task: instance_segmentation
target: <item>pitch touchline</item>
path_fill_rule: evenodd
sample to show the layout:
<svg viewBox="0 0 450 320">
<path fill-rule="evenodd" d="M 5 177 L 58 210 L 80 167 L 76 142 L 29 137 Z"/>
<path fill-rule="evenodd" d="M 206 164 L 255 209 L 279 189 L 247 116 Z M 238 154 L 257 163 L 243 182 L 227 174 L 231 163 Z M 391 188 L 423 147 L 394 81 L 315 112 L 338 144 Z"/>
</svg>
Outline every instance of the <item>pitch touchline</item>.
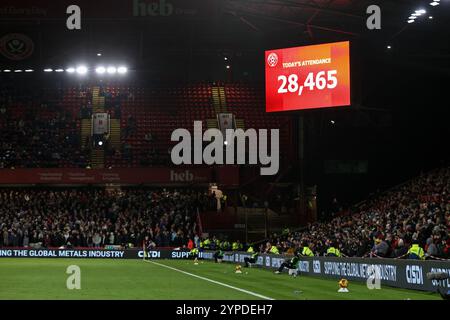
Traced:
<svg viewBox="0 0 450 320">
<path fill-rule="evenodd" d="M 193 274 L 176 268 L 152 261 L 146 260 L 144 260 L 144 261 L 160 266 L 179 272 L 194 277 L 210 282 L 226 287 L 242 292 L 267 300 L 275 300 L 275 299 L 250 291 L 236 287 L 227 284 L 214 280 L 204 277 Z"/>
</svg>

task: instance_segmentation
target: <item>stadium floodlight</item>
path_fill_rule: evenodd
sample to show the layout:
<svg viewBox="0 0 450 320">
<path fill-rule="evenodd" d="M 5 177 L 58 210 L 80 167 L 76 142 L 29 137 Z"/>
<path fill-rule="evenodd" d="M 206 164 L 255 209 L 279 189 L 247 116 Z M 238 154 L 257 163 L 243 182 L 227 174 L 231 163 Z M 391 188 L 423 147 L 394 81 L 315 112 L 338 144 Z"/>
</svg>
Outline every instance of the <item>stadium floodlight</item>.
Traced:
<svg viewBox="0 0 450 320">
<path fill-rule="evenodd" d="M 117 71 L 116 67 L 112 66 L 109 66 L 107 69 L 107 73 L 110 74 L 115 74 Z"/>
<path fill-rule="evenodd" d="M 228 141 L 225 140 L 224 143 L 225 147 L 226 146 L 228 145 Z"/>
<path fill-rule="evenodd" d="M 412 16 L 408 17 L 408 19 L 413 20 L 417 18 L 417 16 L 411 15 Z"/>
<path fill-rule="evenodd" d="M 227 64 L 226 69 L 230 69 L 230 65 L 228 65 Z"/>
<path fill-rule="evenodd" d="M 406 22 L 411 23 L 415 22 L 416 21 L 411 19 Z"/>
<path fill-rule="evenodd" d="M 98 57 L 102 56 L 102 53 L 97 53 L 97 56 L 100 56 Z"/>
<path fill-rule="evenodd" d="M 416 10 L 415 13 L 419 15 L 425 14 L 426 12 L 426 10 L 422 9 L 418 10 Z"/>
<path fill-rule="evenodd" d="M 3 72 L 8 73 L 12 71 L 9 69 L 4 69 Z"/>
<path fill-rule="evenodd" d="M 390 49 L 393 48 L 389 45 L 387 45 L 387 49 Z"/>
<path fill-rule="evenodd" d="M 101 146 L 103 145 L 103 141 L 99 140 L 101 141 L 98 141 L 98 145 Z"/>
<path fill-rule="evenodd" d="M 76 72 L 81 75 L 85 75 L 86 74 L 88 70 L 87 67 L 82 65 L 83 66 L 79 66 L 76 68 Z"/>
<path fill-rule="evenodd" d="M 53 71 L 58 72 L 61 73 L 59 72 L 64 72 L 64 69 L 59 68 Z"/>
<path fill-rule="evenodd" d="M 439 2 L 434 1 L 430 3 L 431 6 L 435 6 L 439 5 Z"/>
<path fill-rule="evenodd" d="M 224 60 L 227 61 L 229 59 L 226 57 L 224 57 Z"/>
<path fill-rule="evenodd" d="M 104 74 L 106 72 L 106 68 L 102 66 L 98 66 L 100 67 L 97 67 L 95 71 L 96 71 L 97 74 Z"/>
<path fill-rule="evenodd" d="M 127 73 L 128 69 L 126 67 L 122 66 L 121 66 L 117 68 L 117 72 L 120 74 L 124 74 Z"/>
<path fill-rule="evenodd" d="M 32 69 L 26 69 L 25 72 L 29 73 L 30 72 L 34 72 L 34 70 Z"/>
<path fill-rule="evenodd" d="M 433 16 L 429 16 L 429 19 L 433 19 Z"/>
<path fill-rule="evenodd" d="M 44 72 L 53 72 L 53 69 L 51 68 L 48 68 L 44 69 Z"/>
<path fill-rule="evenodd" d="M 66 72 L 70 73 L 74 73 L 75 72 L 75 68 L 71 67 L 70 67 L 66 69 Z"/>
<path fill-rule="evenodd" d="M 18 69 L 14 70 L 15 73 L 20 73 L 24 70 Z"/>
</svg>

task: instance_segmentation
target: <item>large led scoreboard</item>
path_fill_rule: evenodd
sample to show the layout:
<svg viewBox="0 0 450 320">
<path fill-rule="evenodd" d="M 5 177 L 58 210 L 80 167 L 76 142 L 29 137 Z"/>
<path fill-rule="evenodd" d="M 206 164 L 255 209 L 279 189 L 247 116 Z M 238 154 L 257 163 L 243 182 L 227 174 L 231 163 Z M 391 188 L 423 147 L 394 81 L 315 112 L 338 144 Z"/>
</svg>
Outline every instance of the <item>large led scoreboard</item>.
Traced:
<svg viewBox="0 0 450 320">
<path fill-rule="evenodd" d="M 349 41 L 282 49 L 265 51 L 266 97 L 266 112 L 272 112 L 299 110 L 350 105 L 350 58 Z"/>
</svg>

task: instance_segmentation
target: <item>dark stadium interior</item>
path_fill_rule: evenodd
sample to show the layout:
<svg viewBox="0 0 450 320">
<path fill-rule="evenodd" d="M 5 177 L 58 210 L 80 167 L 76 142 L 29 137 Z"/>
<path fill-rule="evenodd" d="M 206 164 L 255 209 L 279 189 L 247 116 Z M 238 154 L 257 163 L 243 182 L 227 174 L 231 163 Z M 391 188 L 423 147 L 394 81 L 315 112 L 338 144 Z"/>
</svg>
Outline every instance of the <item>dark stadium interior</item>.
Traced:
<svg viewBox="0 0 450 320">
<path fill-rule="evenodd" d="M 264 50 L 347 40 L 351 41 L 352 105 L 348 108 L 331 108 L 302 111 L 305 124 L 305 155 L 303 177 L 310 197 L 317 201 L 317 217 L 332 224 L 319 224 L 303 233 L 290 235 L 288 239 L 272 238 L 284 251 L 311 238 L 325 239 L 334 233 L 327 227 L 337 225 L 345 255 L 362 256 L 370 251 L 373 238 L 381 234 L 393 242 L 401 238 L 407 243 L 417 238 L 424 244 L 435 236 L 448 258 L 449 126 L 446 115 L 448 86 L 450 78 L 449 5 L 436 11 L 430 23 L 406 24 L 407 14 L 423 1 L 382 1 L 382 30 L 367 30 L 365 10 L 373 1 L 331 0 L 267 1 L 245 0 L 173 2 L 176 9 L 168 16 L 138 17 L 122 12 L 124 5 L 104 0 L 79 2 L 83 10 L 82 30 L 70 31 L 65 28 L 67 1 L 57 1 L 44 16 L 0 14 L 0 34 L 23 33 L 34 41 L 34 52 L 28 59 L 13 62 L 0 55 L 0 171 L 15 170 L 22 168 L 108 168 L 112 169 L 173 167 L 169 158 L 171 132 L 177 128 L 192 128 L 194 120 L 201 120 L 205 129 L 217 113 L 214 107 L 214 90 L 223 90 L 229 111 L 242 121 L 243 128 L 280 128 L 280 172 L 274 177 L 259 177 L 255 166 L 240 166 L 239 185 L 225 190 L 230 208 L 242 206 L 242 195 L 247 194 L 253 207 L 268 207 L 282 215 L 281 207 L 286 207 L 291 219 L 281 220 L 274 229 L 278 234 L 288 220 L 294 229 L 314 220 L 302 209 L 303 217 L 298 216 L 298 193 L 300 177 L 298 112 L 265 113 L 264 78 Z M 148 208 L 132 205 L 133 196 L 120 198 L 106 196 L 96 209 L 97 227 L 87 227 L 89 235 L 76 222 L 78 215 L 65 212 L 78 206 L 64 199 L 68 192 L 74 200 L 85 191 L 84 202 L 76 209 L 84 212 L 86 204 L 95 202 L 97 187 L 90 185 L 77 186 L 22 188 L 8 184 L 0 188 L 0 225 L 11 226 L 18 221 L 8 214 L 17 209 L 28 224 L 31 215 L 59 220 L 45 211 L 59 211 L 63 217 L 59 222 L 42 222 L 37 228 L 50 228 L 59 238 L 67 226 L 83 237 L 83 246 L 91 246 L 87 239 L 97 233 L 115 232 L 114 244 L 140 244 L 148 233 L 157 246 L 179 246 L 193 237 L 197 227 L 188 223 L 198 218 L 194 209 L 184 212 L 178 207 L 164 223 L 167 233 L 159 232 L 161 216 Z M 101 163 L 96 163 L 92 142 L 83 135 L 83 119 L 89 119 L 95 99 L 103 99 L 120 135 L 108 142 Z M 93 66 L 100 63 L 127 64 L 129 71 L 122 79 L 104 79 L 94 76 L 80 77 L 54 72 L 4 72 L 5 69 L 24 69 L 64 68 L 81 63 Z M 188 201 L 203 202 L 204 211 L 212 211 L 206 195 L 208 183 L 174 186 L 193 195 Z M 136 221 L 114 224 L 116 212 L 108 211 L 114 202 Z M 8 1 L 1 8 L 31 4 L 32 0 Z M 143 210 L 153 220 L 146 228 L 141 216 L 135 215 Z M 43 201 L 51 190 L 61 206 Z M 385 190 L 411 180 L 411 185 L 384 194 Z M 395 207 L 396 217 L 382 216 L 388 206 Z M 60 246 L 63 240 L 47 240 L 46 246 Z M 46 8 L 51 1 L 34 1 L 37 7 Z M 328 243 L 318 241 L 316 249 L 324 252 Z M 358 218 L 334 216 L 349 212 L 358 214 Z M 140 192 L 150 186 L 125 186 Z M 229 232 L 229 242 L 234 235 L 244 241 L 240 232 Z M 21 203 L 22 196 L 32 197 L 31 202 Z M 178 235 L 172 240 L 167 239 L 169 231 Z M 405 253 L 393 251 L 388 254 L 398 257 Z M 365 199 L 364 207 L 352 206 Z M 361 227 L 352 229 L 351 219 Z M 103 218 L 109 226 L 102 230 Z M 133 234 L 133 241 L 123 233 Z"/>
</svg>

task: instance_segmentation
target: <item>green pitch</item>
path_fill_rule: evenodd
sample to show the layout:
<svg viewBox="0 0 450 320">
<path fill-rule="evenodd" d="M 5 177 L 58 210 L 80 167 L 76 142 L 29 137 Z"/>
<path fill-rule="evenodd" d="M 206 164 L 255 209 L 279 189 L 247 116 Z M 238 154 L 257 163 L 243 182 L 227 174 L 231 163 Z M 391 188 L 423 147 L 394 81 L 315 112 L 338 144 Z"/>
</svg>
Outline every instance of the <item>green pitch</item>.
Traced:
<svg viewBox="0 0 450 320">
<path fill-rule="evenodd" d="M 216 300 L 237 299 L 327 299 L 440 299 L 437 294 L 392 288 L 384 286 L 379 290 L 370 290 L 362 283 L 350 281 L 348 293 L 337 293 L 339 281 L 300 276 L 294 279 L 286 274 L 276 275 L 267 270 L 253 268 L 249 269 L 243 268 L 243 274 L 235 274 L 235 265 L 226 263 L 218 264 L 204 261 L 195 266 L 192 261 L 182 260 L 157 260 L 153 263 L 136 260 L 36 259 L 25 259 L 3 258 L 0 261 L 0 299 L 183 299 L 212 299 Z M 68 265 L 78 265 L 81 271 L 81 290 L 69 290 L 66 286 L 67 279 L 70 275 L 65 273 Z"/>
</svg>

